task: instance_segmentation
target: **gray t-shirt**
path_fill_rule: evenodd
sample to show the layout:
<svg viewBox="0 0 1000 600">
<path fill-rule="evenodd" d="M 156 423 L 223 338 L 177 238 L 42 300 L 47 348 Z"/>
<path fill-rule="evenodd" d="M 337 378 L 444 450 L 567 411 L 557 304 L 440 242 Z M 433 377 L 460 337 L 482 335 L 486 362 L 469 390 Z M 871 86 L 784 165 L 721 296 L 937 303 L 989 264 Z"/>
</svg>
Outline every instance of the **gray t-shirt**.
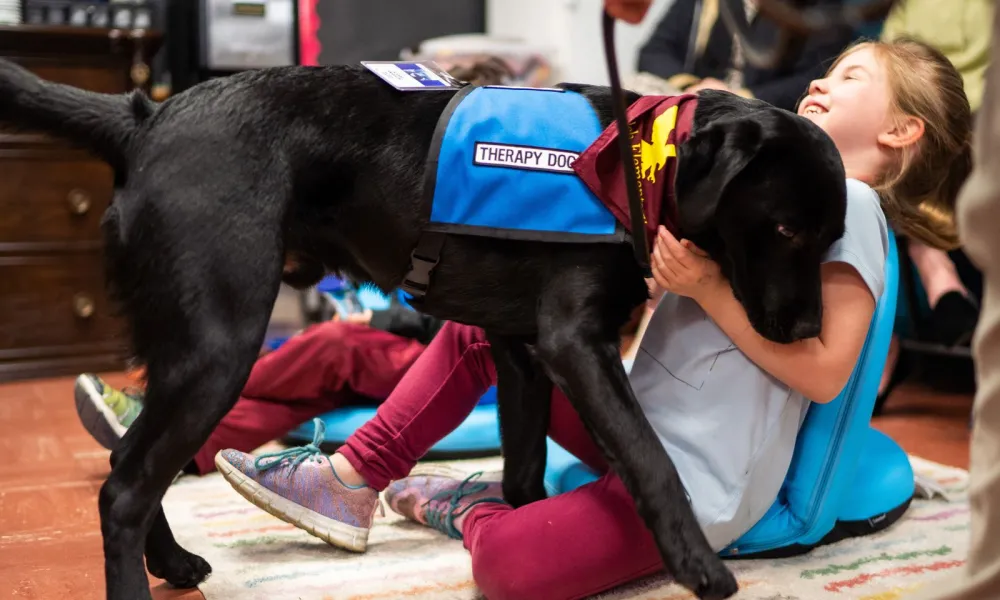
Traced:
<svg viewBox="0 0 1000 600">
<path fill-rule="evenodd" d="M 749 530 L 771 507 L 785 478 L 809 401 L 754 364 L 692 299 L 667 293 L 660 301 L 648 325 L 630 372 L 631 385 L 646 415 L 675 464 L 698 519 L 713 549 L 721 550 Z M 830 248 L 823 262 L 845 262 L 857 270 L 877 300 L 883 292 L 889 230 L 876 193 L 861 181 L 848 180 L 845 235 Z"/>
</svg>

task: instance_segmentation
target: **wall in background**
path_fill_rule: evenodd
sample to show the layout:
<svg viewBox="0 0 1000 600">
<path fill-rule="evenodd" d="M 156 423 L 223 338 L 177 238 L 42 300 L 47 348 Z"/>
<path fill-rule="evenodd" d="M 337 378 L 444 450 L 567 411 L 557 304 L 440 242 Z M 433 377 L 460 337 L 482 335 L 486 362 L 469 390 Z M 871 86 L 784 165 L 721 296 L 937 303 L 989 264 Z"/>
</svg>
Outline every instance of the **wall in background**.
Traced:
<svg viewBox="0 0 1000 600">
<path fill-rule="evenodd" d="M 520 38 L 531 45 L 551 50 L 558 81 L 599 84 L 608 84 L 601 33 L 602 0 L 486 0 L 486 30 L 491 36 Z M 634 73 L 637 53 L 673 0 L 654 0 L 652 9 L 640 25 L 634 26 L 619 22 L 616 28 L 616 47 L 621 75 L 624 79 Z"/>
<path fill-rule="evenodd" d="M 484 13 L 483 0 L 464 0 L 460 3 L 453 0 L 395 0 L 391 2 L 364 0 L 315 0 L 313 3 L 318 21 L 317 37 L 321 48 L 318 58 L 319 64 L 355 64 L 362 60 L 398 60 L 401 49 L 416 46 L 425 39 L 457 33 L 479 33 L 483 31 Z"/>
</svg>

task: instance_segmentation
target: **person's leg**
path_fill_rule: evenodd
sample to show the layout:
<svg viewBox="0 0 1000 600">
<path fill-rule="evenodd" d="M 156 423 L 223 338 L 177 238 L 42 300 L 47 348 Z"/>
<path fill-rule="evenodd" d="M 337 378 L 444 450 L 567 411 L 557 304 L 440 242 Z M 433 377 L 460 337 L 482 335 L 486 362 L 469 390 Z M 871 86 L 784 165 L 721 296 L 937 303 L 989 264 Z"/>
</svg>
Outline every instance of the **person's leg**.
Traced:
<svg viewBox="0 0 1000 600">
<path fill-rule="evenodd" d="M 485 596 L 491 600 L 565 600 L 588 597 L 644 576 L 660 572 L 664 567 L 651 534 L 638 514 L 632 499 L 617 474 L 607 473 L 598 480 L 571 491 L 515 509 L 503 504 L 485 503 L 470 512 L 463 525 L 464 543 L 471 553 L 474 580 Z"/>
<path fill-rule="evenodd" d="M 480 589 L 489 599 L 552 600 L 583 598 L 662 570 L 663 564 L 654 540 L 637 511 L 632 498 L 617 475 L 609 471 L 604 458 L 566 397 L 557 390 L 553 393 L 550 437 L 590 467 L 604 474 L 599 480 L 576 489 L 517 509 L 498 504 L 484 504 L 480 510 L 470 511 L 463 529 L 465 544 L 472 554 L 474 577 Z"/>
<path fill-rule="evenodd" d="M 317 446 L 318 437 L 312 444 L 257 458 L 236 450 L 226 449 L 215 456 L 215 463 L 229 483 L 250 501 L 278 517 L 337 546 L 358 551 L 365 549 L 379 490 L 384 489 L 392 479 L 404 477 L 422 456 L 437 442 L 463 422 L 495 379 L 490 349 L 482 330 L 447 322 L 378 410 L 376 416 L 352 435 L 340 452 L 331 457 L 324 457 Z"/>
<path fill-rule="evenodd" d="M 978 300 L 982 300 L 983 288 L 982 273 L 969 258 L 963 247 L 948 252 L 948 254 L 955 266 L 959 277 L 966 289 L 972 297 Z"/>
<path fill-rule="evenodd" d="M 952 254 L 930 247 L 911 239 L 907 244 L 908 255 L 919 275 L 931 312 L 926 318 L 928 340 L 949 346 L 966 345 L 970 342 L 979 314 L 979 300 L 968 289 L 960 276 L 959 267 Z M 877 413 L 885 401 L 885 395 L 906 373 L 896 371 L 903 368 L 899 363 L 899 336 L 894 333 L 878 390 Z M 952 369 L 945 369 L 949 376 L 954 376 Z M 957 250 L 954 255 L 962 255 Z"/>
<path fill-rule="evenodd" d="M 384 403 L 379 406 L 376 416 L 356 431 L 334 457 L 334 465 L 346 480 L 364 483 L 382 491 L 392 480 L 406 476 L 421 457 L 435 444 L 457 428 L 470 414 L 489 387 L 495 383 L 496 375 L 489 344 L 483 331 L 478 328 L 447 322 L 433 339 L 422 356 L 406 374 Z"/>
<path fill-rule="evenodd" d="M 925 245 L 912 240 L 908 245 L 910 257 L 917 271 L 926 294 L 931 313 L 929 317 L 930 335 L 935 342 L 951 345 L 956 344 L 967 344 L 978 318 L 978 304 L 972 297 L 960 277 L 957 267 L 948 253 Z"/>
<path fill-rule="evenodd" d="M 277 350 L 262 357 L 255 363 L 239 400 L 223 419 L 193 460 L 193 466 L 200 475 L 215 470 L 215 454 L 224 447 L 248 452 L 286 433 L 306 420 L 339 407 L 356 395 L 379 399 L 387 397 L 425 348 L 419 342 L 363 325 L 334 321 L 316 325 L 291 338 Z"/>
<path fill-rule="evenodd" d="M 984 302 L 973 345 L 978 385 L 973 411 L 974 416 L 970 467 L 971 540 L 968 557 L 959 585 L 952 589 L 937 586 L 927 596 L 944 600 L 991 600 L 1000 596 L 1000 238 L 995 230 L 1000 218 L 1000 80 L 996 65 L 1000 64 L 1000 44 L 994 44 L 991 50 L 991 66 L 988 75 L 985 95 L 976 130 L 975 165 L 972 177 L 961 193 L 958 204 L 959 231 L 969 257 L 982 271 L 984 282 Z M 994 37 L 1000 38 L 1000 10 L 994 16 Z"/>
<path fill-rule="evenodd" d="M 607 471 L 606 463 L 566 398 L 557 390 L 553 395 L 550 437 L 590 466 L 605 473 L 598 481 L 559 495 L 515 509 L 502 502 L 500 482 L 484 482 L 475 476 L 465 479 L 431 476 L 414 476 L 392 483 L 385 496 L 394 511 L 462 539 L 472 555 L 474 579 L 484 595 L 492 600 L 560 600 L 586 597 L 664 569 L 656 546 L 619 477 Z"/>
<path fill-rule="evenodd" d="M 957 268 L 946 251 L 936 249 L 914 240 L 909 242 L 909 255 L 920 277 L 921 282 L 927 295 L 928 305 L 933 308 L 943 296 L 949 292 L 957 292 L 964 295 L 968 293 L 958 274 Z"/>
</svg>

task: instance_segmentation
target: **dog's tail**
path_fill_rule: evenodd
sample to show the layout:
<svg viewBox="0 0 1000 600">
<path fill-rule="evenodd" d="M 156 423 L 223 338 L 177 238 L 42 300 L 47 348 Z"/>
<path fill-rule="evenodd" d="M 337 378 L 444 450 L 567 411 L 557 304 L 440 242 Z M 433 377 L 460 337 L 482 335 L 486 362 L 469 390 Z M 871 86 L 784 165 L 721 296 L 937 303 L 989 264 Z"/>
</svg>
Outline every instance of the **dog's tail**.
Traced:
<svg viewBox="0 0 1000 600">
<path fill-rule="evenodd" d="M 18 130 L 45 133 L 89 150 L 107 162 L 118 172 L 126 171 L 129 149 L 142 122 L 155 111 L 156 105 L 140 92 L 116 95 L 88 92 L 71 86 L 45 81 L 11 61 L 0 59 L 0 125 Z"/>
</svg>

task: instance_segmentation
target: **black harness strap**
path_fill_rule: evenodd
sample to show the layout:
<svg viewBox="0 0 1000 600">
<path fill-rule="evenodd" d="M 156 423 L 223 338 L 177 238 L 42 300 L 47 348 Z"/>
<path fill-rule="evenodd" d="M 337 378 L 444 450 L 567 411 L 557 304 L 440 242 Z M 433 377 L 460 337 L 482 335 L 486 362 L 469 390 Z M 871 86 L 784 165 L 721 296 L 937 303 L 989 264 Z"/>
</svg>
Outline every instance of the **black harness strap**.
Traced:
<svg viewBox="0 0 1000 600">
<path fill-rule="evenodd" d="M 440 261 L 440 256 L 447 234 L 424 230 L 421 234 L 417 245 L 411 254 L 411 266 L 401 286 L 402 290 L 410 295 L 416 300 L 422 299 L 426 294 L 430 285 L 430 277 L 433 270 Z"/>
<path fill-rule="evenodd" d="M 417 245 L 411 253 L 411 265 L 401 285 L 401 289 L 412 296 L 412 300 L 420 302 L 429 290 L 431 273 L 440 260 L 440 256 L 447 234 L 422 229 Z M 434 131 L 425 168 L 424 191 L 426 204 L 432 208 L 435 191 L 439 153 L 451 117 L 463 99 L 478 86 L 470 84 L 456 91 L 439 118 Z"/>
</svg>

